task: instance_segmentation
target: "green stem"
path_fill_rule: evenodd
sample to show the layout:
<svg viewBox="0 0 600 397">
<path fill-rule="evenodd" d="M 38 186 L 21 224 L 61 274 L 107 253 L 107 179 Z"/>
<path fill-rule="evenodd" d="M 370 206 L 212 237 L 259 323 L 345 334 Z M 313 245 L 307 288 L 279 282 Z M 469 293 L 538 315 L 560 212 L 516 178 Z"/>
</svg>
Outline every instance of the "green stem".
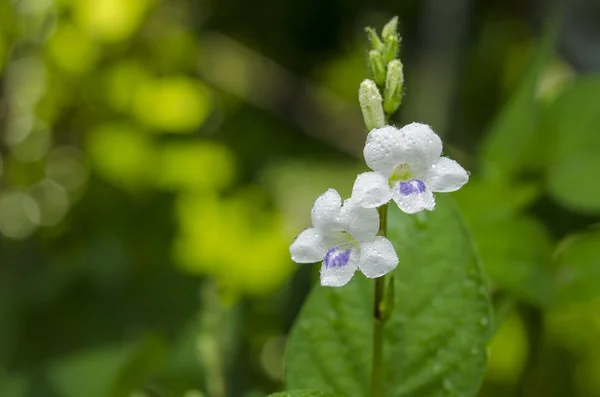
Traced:
<svg viewBox="0 0 600 397">
<path fill-rule="evenodd" d="M 372 393 L 371 397 L 381 397 L 382 376 L 383 372 L 383 332 L 384 320 L 382 312 L 382 305 L 385 294 L 385 275 L 375 279 L 374 304 L 373 317 L 374 315 L 372 369 L 372 377 L 371 379 Z M 379 235 L 385 236 L 387 228 L 387 204 L 378 208 L 380 219 Z"/>
<path fill-rule="evenodd" d="M 372 368 L 372 397 L 379 397 L 381 396 L 383 343 L 383 320 L 381 316 L 380 304 L 384 296 L 385 280 L 385 275 L 376 279 L 375 280 L 375 293 L 374 316 L 373 345 Z"/>
</svg>

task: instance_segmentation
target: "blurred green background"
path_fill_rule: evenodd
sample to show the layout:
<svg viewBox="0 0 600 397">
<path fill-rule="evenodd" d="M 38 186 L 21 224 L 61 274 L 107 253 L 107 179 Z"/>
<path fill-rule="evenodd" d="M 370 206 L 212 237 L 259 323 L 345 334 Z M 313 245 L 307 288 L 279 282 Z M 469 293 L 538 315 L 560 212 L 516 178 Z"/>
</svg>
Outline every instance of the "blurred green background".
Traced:
<svg viewBox="0 0 600 397">
<path fill-rule="evenodd" d="M 406 86 L 404 104 L 393 123 L 426 122 L 445 138 L 445 152 L 472 172 L 470 184 L 453 195 L 460 205 L 486 269 L 497 314 L 497 334 L 491 342 L 488 372 L 480 396 L 600 396 L 600 232 L 596 227 L 600 214 L 600 57 L 600 7 L 592 0 L 571 1 L 556 13 L 547 1 L 458 1 L 259 0 L 0 0 L 0 397 L 188 397 L 261 396 L 282 389 L 284 348 L 287 334 L 319 268 L 292 264 L 287 248 L 300 229 L 308 226 L 311 202 L 330 186 L 348 197 L 355 174 L 365 168 L 360 157 L 365 134 L 356 97 L 359 82 L 366 77 L 364 25 L 381 26 L 393 15 L 399 15 Z"/>
</svg>

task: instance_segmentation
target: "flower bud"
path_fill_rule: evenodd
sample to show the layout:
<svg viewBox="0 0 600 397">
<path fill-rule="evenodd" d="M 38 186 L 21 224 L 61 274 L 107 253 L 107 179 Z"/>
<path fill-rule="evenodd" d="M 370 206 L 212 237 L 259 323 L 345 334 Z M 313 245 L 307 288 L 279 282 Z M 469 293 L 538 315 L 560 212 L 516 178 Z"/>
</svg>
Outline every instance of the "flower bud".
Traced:
<svg viewBox="0 0 600 397">
<path fill-rule="evenodd" d="M 385 112 L 389 115 L 393 114 L 397 110 L 400 105 L 402 100 L 403 80 L 403 66 L 400 60 L 394 58 L 388 65 L 384 93 L 384 106 Z"/>
<path fill-rule="evenodd" d="M 384 86 L 386 79 L 386 68 L 382 54 L 378 51 L 374 50 L 371 50 L 368 55 L 368 63 L 370 72 L 373 79 L 378 86 Z"/>
<path fill-rule="evenodd" d="M 368 131 L 385 126 L 385 118 L 382 103 L 382 97 L 376 85 L 373 81 L 366 79 L 361 84 L 359 90 L 359 101 L 363 116 L 364 121 Z"/>
<path fill-rule="evenodd" d="M 385 40 L 383 54 L 384 61 L 386 64 L 388 63 L 397 57 L 399 49 L 399 37 L 396 33 L 392 35 L 388 35 Z"/>
<path fill-rule="evenodd" d="M 398 18 L 399 17 L 395 16 L 385 25 L 384 26 L 382 30 L 382 37 L 385 41 L 386 40 L 388 36 L 395 35 L 397 35 L 397 28 Z"/>
<path fill-rule="evenodd" d="M 372 27 L 366 27 L 365 30 L 370 41 L 373 49 L 381 52 L 384 48 L 384 44 L 383 43 L 376 32 Z"/>
</svg>

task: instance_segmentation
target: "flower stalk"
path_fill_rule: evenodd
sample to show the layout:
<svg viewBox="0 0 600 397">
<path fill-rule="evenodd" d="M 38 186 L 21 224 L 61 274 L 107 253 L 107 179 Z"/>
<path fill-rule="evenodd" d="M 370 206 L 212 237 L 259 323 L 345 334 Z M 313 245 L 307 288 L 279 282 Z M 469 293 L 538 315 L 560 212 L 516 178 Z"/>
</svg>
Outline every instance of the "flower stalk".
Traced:
<svg viewBox="0 0 600 397">
<path fill-rule="evenodd" d="M 374 280 L 371 397 L 385 397 L 384 341 L 384 326 L 394 310 L 394 271 L 399 261 L 395 247 L 387 238 L 387 219 L 388 203 L 393 202 L 406 214 L 418 214 L 425 210 L 433 211 L 435 207 L 434 192 L 446 193 L 457 190 L 469 180 L 469 174 L 458 163 L 442 155 L 442 141 L 429 125 L 418 123 L 412 123 L 401 128 L 389 124 L 390 117 L 396 112 L 402 102 L 404 82 L 403 66 L 398 57 L 400 38 L 397 32 L 398 18 L 393 18 L 384 27 L 380 38 L 373 28 L 366 28 L 372 47 L 367 58 L 371 79 L 366 79 L 360 84 L 358 98 L 365 126 L 368 132 L 363 153 L 366 164 L 372 171 L 357 175 L 350 199 L 343 200 L 335 189 L 330 189 L 317 198 L 311 212 L 312 226 L 301 232 L 290 247 L 291 258 L 298 263 L 312 263 L 322 261 L 320 276 L 322 286 L 341 287 L 349 282 L 357 270 Z"/>
<path fill-rule="evenodd" d="M 373 327 L 373 345 L 372 362 L 371 393 L 372 397 L 378 397 L 382 396 L 381 392 L 383 371 L 383 328 L 385 321 L 389 318 L 389 314 L 384 312 L 388 309 L 384 306 L 385 290 L 385 282 L 386 278 L 385 275 L 375 279 L 374 302 L 374 307 L 373 314 L 374 318 Z M 379 235 L 385 237 L 387 232 L 387 204 L 378 208 L 380 219 Z"/>
</svg>

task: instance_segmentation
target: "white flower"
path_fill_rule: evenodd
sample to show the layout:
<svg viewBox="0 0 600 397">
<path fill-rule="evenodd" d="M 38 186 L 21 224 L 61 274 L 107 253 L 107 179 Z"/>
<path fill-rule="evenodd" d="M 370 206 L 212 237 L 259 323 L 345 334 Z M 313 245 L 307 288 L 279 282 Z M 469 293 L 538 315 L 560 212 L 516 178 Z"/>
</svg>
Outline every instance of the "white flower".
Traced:
<svg viewBox="0 0 600 397">
<path fill-rule="evenodd" d="M 299 263 L 310 263 L 323 261 L 321 269 L 321 285 L 326 286 L 342 286 L 348 283 L 358 268 L 369 278 L 379 277 L 394 269 L 398 263 L 398 257 L 390 241 L 384 237 L 376 236 L 379 226 L 379 217 L 376 209 L 357 206 L 351 199 L 346 200 L 342 207 L 342 199 L 336 190 L 330 188 L 316 200 L 312 209 L 312 219 L 313 227 L 305 230 L 299 235 L 290 247 L 291 259 Z"/>
<path fill-rule="evenodd" d="M 431 211 L 436 207 L 433 192 L 451 192 L 457 190 L 467 182 L 469 177 L 467 173 L 457 162 L 445 157 L 440 157 L 442 152 L 442 143 L 440 138 L 427 124 L 413 123 L 400 129 L 390 126 L 374 129 L 368 135 L 364 155 L 367 165 L 375 172 L 369 172 L 358 175 L 353 188 L 352 199 L 356 204 L 366 208 L 374 208 L 382 205 L 393 199 L 402 211 L 412 214 L 426 209 Z"/>
</svg>

